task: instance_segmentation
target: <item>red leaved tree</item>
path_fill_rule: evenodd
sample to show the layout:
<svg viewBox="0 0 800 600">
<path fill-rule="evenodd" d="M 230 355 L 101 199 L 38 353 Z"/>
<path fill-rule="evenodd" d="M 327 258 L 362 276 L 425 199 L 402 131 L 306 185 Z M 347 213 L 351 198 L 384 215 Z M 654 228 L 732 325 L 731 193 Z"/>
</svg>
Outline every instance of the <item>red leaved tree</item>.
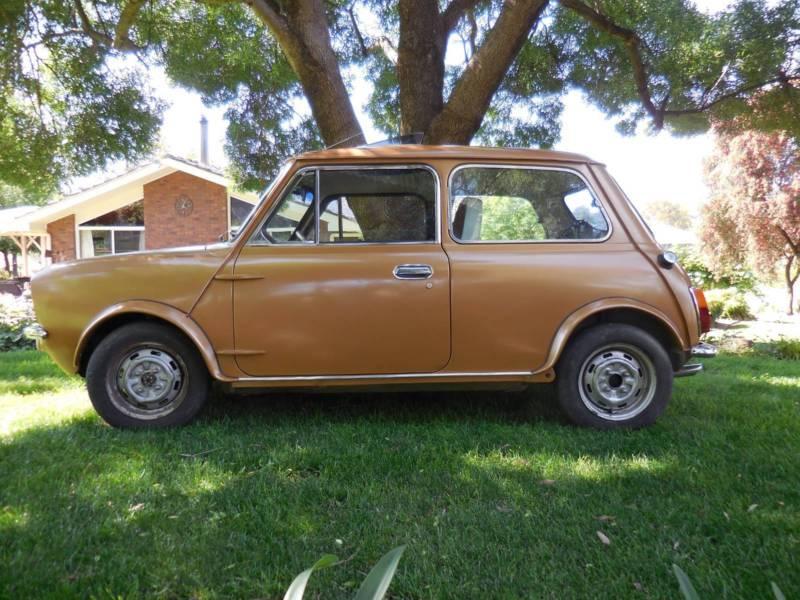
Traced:
<svg viewBox="0 0 800 600">
<path fill-rule="evenodd" d="M 784 132 L 763 133 L 752 131 L 734 133 L 717 131 L 717 140 L 714 152 L 706 164 L 706 178 L 711 190 L 711 199 L 704 212 L 701 236 L 712 269 L 722 269 L 738 264 L 748 264 L 762 277 L 774 274 L 777 269 L 782 269 L 789 298 L 788 313 L 794 314 L 794 286 L 800 275 L 800 151 L 797 140 Z"/>
</svg>

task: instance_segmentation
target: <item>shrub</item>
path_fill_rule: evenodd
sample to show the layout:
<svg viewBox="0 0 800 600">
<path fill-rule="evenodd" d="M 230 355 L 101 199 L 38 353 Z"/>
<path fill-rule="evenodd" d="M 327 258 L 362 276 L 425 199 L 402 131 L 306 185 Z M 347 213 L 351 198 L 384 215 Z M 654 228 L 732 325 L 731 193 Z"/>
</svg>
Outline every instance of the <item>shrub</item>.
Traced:
<svg viewBox="0 0 800 600">
<path fill-rule="evenodd" d="M 707 265 L 700 253 L 690 245 L 676 245 L 672 250 L 678 255 L 680 264 L 688 274 L 694 286 L 707 290 L 723 288 L 733 288 L 741 292 L 753 291 L 758 283 L 752 271 L 741 265 L 718 272 L 712 271 Z"/>
<path fill-rule="evenodd" d="M 11 294 L 0 294 L 0 351 L 5 351 L 35 347 L 35 342 L 24 337 L 23 329 L 35 321 L 32 302 L 28 291 L 18 297 Z"/>
<path fill-rule="evenodd" d="M 789 339 L 781 337 L 774 344 L 774 353 L 777 358 L 792 360 L 800 360 L 800 339 Z"/>
<path fill-rule="evenodd" d="M 714 318 L 722 318 L 738 320 L 749 320 L 754 318 L 748 304 L 744 293 L 733 287 L 723 289 L 714 289 L 710 290 L 705 293 L 709 308 L 709 310 Z"/>
</svg>

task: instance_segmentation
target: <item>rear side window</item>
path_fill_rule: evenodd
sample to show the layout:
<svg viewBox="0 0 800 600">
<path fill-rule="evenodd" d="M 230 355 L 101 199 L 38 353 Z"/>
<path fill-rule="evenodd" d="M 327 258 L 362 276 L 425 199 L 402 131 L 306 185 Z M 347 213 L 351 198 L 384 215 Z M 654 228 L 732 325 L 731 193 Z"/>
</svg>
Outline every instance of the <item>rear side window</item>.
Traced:
<svg viewBox="0 0 800 600">
<path fill-rule="evenodd" d="M 451 177 L 450 192 L 450 208 L 451 230 L 455 239 L 464 242 L 516 242 L 602 240 L 609 234 L 608 222 L 597 200 L 582 178 L 572 171 L 538 168 L 476 166 L 459 168 Z"/>
<path fill-rule="evenodd" d="M 425 168 L 374 169 L 320 170 L 320 217 L 319 221 L 320 243 L 391 243 L 436 241 L 436 186 L 433 174 Z"/>
</svg>

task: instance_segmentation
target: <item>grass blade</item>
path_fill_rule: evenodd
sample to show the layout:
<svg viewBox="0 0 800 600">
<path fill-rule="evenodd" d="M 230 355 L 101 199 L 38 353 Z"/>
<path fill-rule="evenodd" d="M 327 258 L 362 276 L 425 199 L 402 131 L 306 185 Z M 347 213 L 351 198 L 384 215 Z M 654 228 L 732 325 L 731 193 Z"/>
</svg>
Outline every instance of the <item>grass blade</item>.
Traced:
<svg viewBox="0 0 800 600">
<path fill-rule="evenodd" d="M 293 581 L 284 596 L 284 600 L 302 600 L 307 583 L 312 573 L 316 570 L 329 567 L 339 561 L 335 555 L 327 554 L 321 557 L 313 566 L 299 574 Z"/>
<path fill-rule="evenodd" d="M 673 563 L 673 570 L 678 580 L 681 591 L 686 600 L 699 600 L 699 597 L 688 576 L 680 567 Z"/>
<path fill-rule="evenodd" d="M 388 552 L 379 560 L 369 573 L 362 583 L 354 600 L 382 600 L 390 584 L 402 555 L 405 549 L 405 544 Z"/>
</svg>

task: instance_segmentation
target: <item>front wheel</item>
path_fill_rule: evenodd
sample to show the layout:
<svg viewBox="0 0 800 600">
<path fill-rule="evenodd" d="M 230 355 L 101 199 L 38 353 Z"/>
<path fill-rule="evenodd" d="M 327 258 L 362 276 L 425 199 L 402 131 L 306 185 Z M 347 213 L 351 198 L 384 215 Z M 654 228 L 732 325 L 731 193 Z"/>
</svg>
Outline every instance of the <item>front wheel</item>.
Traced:
<svg viewBox="0 0 800 600">
<path fill-rule="evenodd" d="M 639 328 L 624 324 L 609 323 L 592 327 L 582 332 L 569 344 L 557 367 L 557 387 L 559 406 L 573 424 L 600 429 L 637 428 L 652 424 L 664 410 L 671 396 L 673 377 L 673 369 L 665 348 L 651 335 Z"/>
<path fill-rule="evenodd" d="M 89 359 L 86 374 L 87 387 L 92 404 L 100 416 L 112 426 L 126 428 L 150 428 L 182 425 L 189 422 L 201 409 L 209 395 L 210 381 L 205 365 L 194 347 L 183 335 L 159 324 L 145 322 L 126 325 L 112 332 L 99 343 Z"/>
</svg>

